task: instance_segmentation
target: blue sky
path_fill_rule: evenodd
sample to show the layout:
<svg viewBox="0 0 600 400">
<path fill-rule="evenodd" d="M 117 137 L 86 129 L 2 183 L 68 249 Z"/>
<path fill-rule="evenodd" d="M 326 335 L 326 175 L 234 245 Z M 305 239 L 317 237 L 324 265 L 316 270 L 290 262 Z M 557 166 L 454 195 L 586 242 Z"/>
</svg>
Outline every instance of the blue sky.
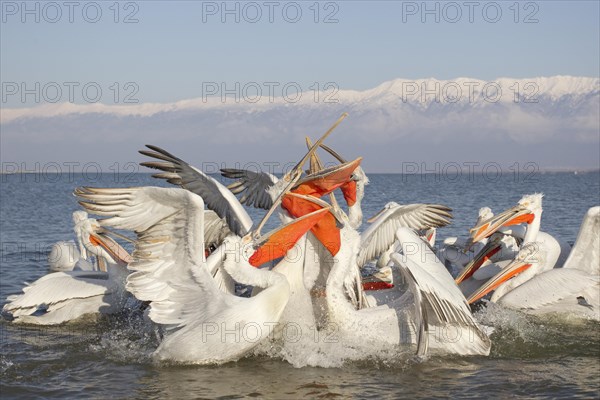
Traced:
<svg viewBox="0 0 600 400">
<path fill-rule="evenodd" d="M 37 2 L 28 2 L 29 9 L 39 8 L 39 22 L 35 22 L 36 14 L 23 14 L 22 2 L 3 1 L 1 31 L 1 82 L 24 82 L 28 85 L 51 82 L 97 82 L 104 91 L 103 102 L 108 103 L 111 83 L 119 82 L 122 100 L 125 82 L 134 82 L 138 90 L 134 97 L 141 102 L 168 102 L 202 96 L 202 82 L 281 82 L 296 82 L 305 91 L 314 83 L 334 82 L 342 89 L 367 89 L 394 78 L 440 78 L 471 77 L 490 80 L 499 77 L 517 78 L 558 75 L 599 76 L 599 1 L 474 2 L 472 22 L 465 2 L 459 1 L 450 6 L 442 2 L 429 2 L 425 7 L 438 10 L 439 23 L 435 14 L 423 14 L 422 2 L 322 2 L 315 5 L 314 1 L 293 3 L 273 2 L 273 23 L 269 22 L 269 8 L 262 0 L 249 6 L 242 2 L 229 2 L 227 8 L 238 8 L 239 23 L 235 22 L 236 14 L 222 15 L 222 2 L 180 2 L 142 1 L 119 4 L 118 22 L 114 23 L 115 9 L 112 2 L 99 2 L 102 15 L 97 23 L 86 22 L 95 18 L 95 7 L 80 1 L 73 11 L 73 23 L 69 22 L 69 9 L 58 1 L 61 17 L 55 24 L 56 9 Z M 7 96 L 1 106 L 13 108 L 36 105 L 31 95 L 24 104 L 18 96 Z M 132 13 L 136 23 L 122 23 L 125 16 Z M 256 4 L 262 15 L 254 24 L 249 21 L 256 17 Z M 296 3 L 302 12 L 296 23 L 287 22 L 296 19 Z M 75 102 L 81 102 L 81 92 L 75 91 Z M 325 23 L 326 15 L 337 22 Z M 527 16 L 535 22 L 525 23 Z M 496 8 L 503 14 L 497 18 Z M 462 15 L 458 18 L 456 4 Z"/>
</svg>

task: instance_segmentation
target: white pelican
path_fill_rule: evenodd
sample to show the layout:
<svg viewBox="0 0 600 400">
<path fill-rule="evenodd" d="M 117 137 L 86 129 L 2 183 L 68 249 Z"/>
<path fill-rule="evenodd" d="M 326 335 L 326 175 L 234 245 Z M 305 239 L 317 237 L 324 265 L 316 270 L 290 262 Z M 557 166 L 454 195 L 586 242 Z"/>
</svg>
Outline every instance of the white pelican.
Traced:
<svg viewBox="0 0 600 400">
<path fill-rule="evenodd" d="M 542 237 L 544 240 L 551 235 L 540 231 L 541 223 L 543 194 L 537 193 L 523 196 L 517 205 L 507 210 L 502 213 L 482 222 L 470 230 L 472 238 L 472 242 L 476 243 L 489 236 L 496 231 L 504 229 L 505 233 L 518 237 L 522 240 L 522 245 L 538 240 Z M 568 256 L 571 247 L 563 241 L 552 238 L 557 244 L 559 248 L 559 257 L 556 263 L 556 267 L 561 267 Z M 513 229 L 513 225 L 526 223 L 525 235 L 522 235 L 521 230 Z M 511 227 L 510 231 L 505 228 Z"/>
<path fill-rule="evenodd" d="M 298 257 L 285 258 L 276 265 L 273 271 L 284 275 L 290 284 L 291 294 L 288 305 L 281 316 L 282 325 L 288 322 L 302 323 L 303 331 L 307 333 L 315 327 L 309 289 L 305 287 L 303 280 L 306 270 L 317 271 L 314 275 L 319 274 L 314 257 L 306 256 L 305 249 L 311 245 L 321 247 L 319 240 L 323 240 L 329 252 L 336 252 L 339 247 L 339 232 L 335 229 L 336 221 L 332 215 L 326 215 L 310 231 L 311 240 L 310 245 L 305 237 L 300 239 L 294 249 L 295 254 L 299 249 L 304 253 Z M 310 145 L 308 154 L 290 171 L 280 180 L 268 173 L 231 169 L 223 169 L 223 174 L 228 177 L 239 179 L 227 187 L 235 194 L 240 195 L 240 203 L 267 209 L 278 209 L 281 222 L 290 222 L 290 215 L 298 217 L 317 209 L 309 202 L 288 195 L 283 198 L 282 207 L 273 208 L 278 198 L 297 172 L 301 170 L 303 164 L 323 141 L 341 121 L 345 117 L 345 113 L 314 145 Z M 200 195 L 218 186 L 219 193 L 226 189 L 219 183 L 204 175 L 197 169 L 163 150 L 152 145 L 153 152 L 141 151 L 142 154 L 162 160 L 160 163 L 143 163 L 141 164 L 167 172 L 154 176 L 181 186 Z M 313 173 L 294 183 L 291 192 L 308 194 L 314 196 L 321 197 L 344 185 L 361 159 L 357 159 L 349 163 Z M 227 203 L 235 202 L 228 196 L 219 201 L 221 207 L 228 208 Z M 223 277 L 228 277 L 227 273 L 221 266 L 216 269 Z M 223 212 L 221 214 L 230 217 L 236 214 Z M 258 294 L 261 288 L 255 287 L 253 293 Z M 303 209 L 308 203 L 310 210 Z M 207 207 L 212 208 L 212 204 L 206 203 Z"/>
<path fill-rule="evenodd" d="M 101 225 L 121 229 L 134 230 L 138 236 L 130 268 L 133 272 L 128 279 L 127 287 L 138 299 L 151 301 L 149 317 L 155 322 L 167 326 L 168 330 L 155 355 L 158 359 L 189 363 L 222 363 L 240 358 L 268 336 L 278 321 L 289 298 L 289 284 L 284 276 L 275 272 L 253 268 L 270 260 L 284 255 L 300 237 L 329 211 L 324 207 L 256 240 L 254 230 L 243 237 L 230 235 L 216 251 L 206 259 L 204 251 L 204 201 L 200 196 L 179 188 L 142 187 L 144 188 L 110 189 L 86 188 L 81 204 L 89 210 L 109 218 L 100 221 Z M 239 297 L 219 290 L 210 272 L 211 264 L 215 258 L 224 260 L 224 269 L 238 282 L 263 288 L 261 292 L 250 298 Z"/>
<path fill-rule="evenodd" d="M 469 303 L 476 301 L 492 290 L 496 290 L 495 298 L 498 298 L 518 286 L 537 274 L 555 267 L 561 267 L 568 247 L 563 245 L 552 236 L 540 230 L 542 211 L 542 194 L 525 195 L 517 205 L 496 216 L 489 220 L 484 221 L 472 229 L 473 242 L 477 242 L 483 238 L 488 237 L 501 228 L 526 222 L 527 226 L 521 247 L 535 243 L 540 261 L 530 268 L 516 276 L 504 285 L 495 285 L 493 289 L 488 290 L 488 284 L 481 287 L 469 296 Z M 472 275 L 483 263 L 475 260 L 466 266 L 457 279 L 457 283 Z M 485 252 L 494 247 L 495 243 L 491 243 L 481 253 Z M 506 279 L 513 277 L 517 273 L 511 273 Z"/>
<path fill-rule="evenodd" d="M 404 284 L 404 280 L 400 271 L 396 268 L 391 268 L 391 255 L 395 253 L 399 250 L 400 246 L 397 240 L 376 260 L 374 273 L 362 277 L 363 289 L 367 291 L 381 291 L 376 293 L 374 292 L 366 296 L 371 299 L 370 304 L 379 304 L 386 301 L 382 299 L 388 299 L 390 291 L 386 291 L 386 289 L 391 289 L 395 286 Z M 417 230 L 419 237 L 427 242 L 433 248 L 435 248 L 436 232 L 437 228 L 428 228 L 430 229 Z M 365 269 L 365 265 L 360 265 L 361 269 Z"/>
<path fill-rule="evenodd" d="M 327 286 L 332 266 L 338 262 L 333 258 L 339 251 L 341 240 L 334 247 L 328 247 L 329 252 L 323 252 L 321 243 L 328 238 L 335 237 L 331 229 L 339 230 L 334 224 L 328 224 L 329 230 L 327 234 L 319 236 L 317 240 L 309 235 L 305 258 L 304 279 L 304 287 L 311 291 L 313 306 L 318 327 L 324 327 L 329 318 L 327 314 Z M 425 229 L 435 226 L 443 226 L 450 222 L 440 217 L 440 212 L 445 216 L 449 216 L 444 206 L 409 206 L 401 212 L 393 213 L 387 213 L 376 223 L 367 236 L 363 251 L 367 252 L 376 253 L 381 250 L 376 248 L 384 238 L 384 231 L 392 225 L 399 226 L 408 226 L 418 229 Z M 349 163 L 338 154 L 326 146 L 320 145 L 342 163 L 335 175 L 342 175 L 344 165 L 352 166 L 345 170 L 353 173 L 345 175 L 337 181 L 343 184 L 340 187 L 349 208 L 348 216 L 339 209 L 332 195 L 333 208 L 338 210 L 337 214 L 347 229 L 354 229 L 361 225 L 362 219 L 361 203 L 364 196 L 364 187 L 368 183 L 368 179 L 356 161 Z M 354 307 L 359 309 L 367 306 L 368 299 L 363 290 L 359 268 L 349 268 L 344 279 L 344 290 L 348 295 Z M 379 282 L 366 282 L 366 286 L 371 289 L 380 289 Z M 320 161 L 315 154 L 315 169 L 321 168 Z M 394 232 L 392 227 L 390 245 L 395 241 Z M 371 239 L 377 234 L 378 240 Z M 306 143 L 311 145 L 308 138 Z M 313 172 L 312 176 L 319 173 Z M 351 165 L 356 162 L 356 166 Z"/>
<path fill-rule="evenodd" d="M 433 252 L 429 245 L 410 229 L 397 229 L 397 237 L 403 249 L 403 256 L 392 255 L 392 259 L 402 267 L 405 279 L 411 281 L 411 287 L 420 289 L 412 294 L 405 295 L 379 306 L 359 308 L 351 300 L 358 295 L 349 292 L 347 282 L 353 278 L 353 270 L 359 269 L 356 263 L 360 242 L 360 238 L 357 232 L 349 227 L 343 227 L 342 232 L 342 247 L 337 255 L 328 279 L 326 296 L 330 319 L 336 325 L 341 336 L 345 340 L 371 345 L 396 345 L 410 343 L 418 343 L 418 355 L 424 355 L 429 347 L 443 353 L 471 354 L 488 354 L 490 349 L 489 340 L 474 320 L 464 298 L 452 280 L 452 278 Z M 430 277 L 420 275 L 418 279 L 409 273 L 413 268 L 420 268 L 428 273 Z M 447 337 L 447 330 L 451 325 L 458 333 L 451 338 Z M 435 329 L 430 329 L 437 324 L 446 334 L 435 334 Z M 422 316 L 425 309 L 429 310 L 426 317 Z M 423 334 L 427 334 L 430 339 L 424 339 Z"/>
<path fill-rule="evenodd" d="M 543 245 L 535 242 L 523 247 L 514 261 L 486 283 L 473 297 L 481 297 L 495 288 L 491 301 L 510 308 L 519 309 L 525 312 L 538 315 L 552 313 L 566 314 L 600 321 L 600 207 L 592 207 L 585 215 L 575 244 L 563 268 L 545 270 L 540 266 L 546 262 L 547 253 L 539 248 Z M 519 285 L 512 283 L 522 276 L 534 270 L 534 275 Z"/>
<path fill-rule="evenodd" d="M 315 153 L 311 159 L 310 173 L 305 180 L 305 186 L 300 185 L 293 191 L 319 197 L 329 194 L 336 219 L 331 215 L 327 216 L 307 235 L 304 249 L 304 266 L 302 274 L 296 274 L 290 281 L 292 287 L 296 287 L 296 299 L 286 308 L 285 319 L 294 323 L 298 323 L 305 334 L 305 341 L 299 341 L 297 345 L 290 343 L 283 343 L 286 351 L 295 352 L 289 348 L 296 345 L 303 352 L 302 347 L 314 345 L 313 335 L 316 331 L 327 329 L 328 325 L 327 307 L 325 301 L 325 287 L 334 260 L 333 256 L 338 253 L 342 245 L 339 225 L 360 225 L 362 218 L 360 204 L 364 194 L 364 185 L 369 182 L 359 166 L 361 158 L 347 162 L 326 146 L 320 145 L 342 162 L 339 166 L 323 169 L 320 159 Z M 298 216 L 313 210 L 314 202 L 307 202 L 297 196 L 284 199 L 282 206 L 292 215 Z M 346 281 L 349 292 L 358 294 L 351 300 L 357 304 L 363 304 L 367 301 L 360 289 L 360 273 L 357 269 Z M 348 205 L 349 214 L 347 215 L 340 209 L 332 191 L 340 188 Z M 309 137 L 306 145 L 312 146 Z M 310 181 L 308 177 L 315 177 L 317 180 Z M 298 309 L 303 310 L 299 316 Z"/>
<path fill-rule="evenodd" d="M 327 318 L 323 311 L 326 307 L 323 303 L 324 299 L 325 285 L 333 255 L 337 253 L 341 245 L 340 234 L 336 226 L 338 222 L 360 224 L 362 217 L 360 205 L 367 179 L 360 169 L 360 158 L 349 162 L 336 155 L 341 165 L 323 169 L 319 159 L 313 154 L 310 159 L 311 167 L 307 176 L 291 189 L 291 194 L 283 198 L 280 218 L 285 221 L 288 215 L 299 217 L 323 206 L 307 199 L 306 195 L 319 198 L 329 194 L 333 205 L 338 205 L 332 192 L 339 187 L 348 203 L 351 222 L 342 210 L 336 207 L 335 211 L 336 217 L 327 214 L 305 237 L 300 239 L 295 249 L 297 257 L 283 260 L 272 270 L 285 275 L 290 285 L 291 296 L 288 303 L 281 316 L 281 326 L 296 327 L 300 335 L 297 341 L 286 341 L 283 336 L 281 355 L 293 363 L 303 362 L 307 347 L 315 346 L 314 337 L 316 330 L 327 325 Z M 221 171 L 225 177 L 239 179 L 227 187 L 241 196 L 241 202 L 265 208 L 278 193 L 277 180 L 269 174 L 241 170 L 225 169 Z M 360 275 L 356 274 L 353 284 L 360 284 Z M 307 137 L 307 146 L 312 149 L 316 147 Z M 281 332 L 276 330 L 275 339 L 282 339 Z M 329 148 L 321 144 L 327 151 L 332 152 Z M 296 265 L 300 261 L 301 268 Z M 364 300 L 360 298 L 355 301 Z"/>
<path fill-rule="evenodd" d="M 322 318 L 321 307 L 315 299 L 314 285 L 319 279 L 323 280 L 323 290 L 329 270 L 326 260 L 331 260 L 332 255 L 337 253 L 341 245 L 340 235 L 337 227 L 338 223 L 348 223 L 348 218 L 342 210 L 336 207 L 333 214 L 327 215 L 312 228 L 305 238 L 301 238 L 296 249 L 299 253 L 296 259 L 302 263 L 301 269 L 284 259 L 273 270 L 286 276 L 290 284 L 291 292 L 290 300 L 282 316 L 282 323 L 297 325 L 305 337 L 313 337 L 315 330 L 326 321 Z M 347 188 L 360 164 L 361 158 L 332 167 L 320 170 L 314 167 L 314 161 L 319 158 L 311 157 L 311 172 L 294 187 L 289 195 L 284 196 L 281 205 L 288 215 L 299 217 L 322 207 L 327 204 L 317 199 L 329 194 L 333 204 L 338 205 L 332 193 L 337 187 L 354 198 L 356 187 L 352 185 Z M 290 346 L 301 347 L 308 343 L 300 341 L 296 344 L 284 342 L 285 352 L 291 351 Z M 315 147 L 308 141 L 309 148 Z"/>
<path fill-rule="evenodd" d="M 9 296 L 2 312 L 10 315 L 15 323 L 26 323 L 42 325 L 54 325 L 76 320 L 86 315 L 99 313 L 108 314 L 120 311 L 126 299 L 125 286 L 125 279 L 127 275 L 126 264 L 131 260 L 128 253 L 112 239 L 100 233 L 102 230 L 94 219 L 90 218 L 80 222 L 79 226 L 83 245 L 86 251 L 95 256 L 99 262 L 106 262 L 106 268 L 108 272 L 98 271 L 71 271 L 50 273 L 23 288 L 23 294 Z"/>
<path fill-rule="evenodd" d="M 324 169 L 316 153 L 310 155 L 310 173 L 293 188 L 290 192 L 302 195 L 307 195 L 319 198 L 329 194 L 333 205 L 337 204 L 332 192 L 340 187 L 348 205 L 350 218 L 347 218 L 339 208 L 335 208 L 338 216 L 328 215 L 313 228 L 306 238 L 302 238 L 298 243 L 302 252 L 303 268 L 289 267 L 282 261 L 274 270 L 285 275 L 290 283 L 292 292 L 289 304 L 282 317 L 282 321 L 303 321 L 305 333 L 310 329 L 316 329 L 312 308 L 318 316 L 322 307 L 315 305 L 311 299 L 318 293 L 323 293 L 329 269 L 320 267 L 329 265 L 332 256 L 338 252 L 341 245 L 339 231 L 336 227 L 336 221 L 344 218 L 355 226 L 359 226 L 362 221 L 360 202 L 364 194 L 364 185 L 369 182 L 360 166 L 361 158 L 348 162 L 322 143 L 324 136 L 315 145 L 307 136 L 306 141 L 309 151 L 319 146 L 323 148 L 340 161 L 341 165 Z M 281 193 L 280 183 L 274 175 L 264 172 L 236 169 L 221 169 L 222 175 L 231 179 L 237 179 L 227 187 L 234 193 L 241 196 L 240 201 L 245 204 L 265 209 L 271 206 L 276 196 Z M 280 214 L 280 220 L 285 221 L 288 215 L 298 217 L 316 209 L 313 202 L 307 202 L 298 197 L 288 196 L 283 198 Z M 323 248 L 330 254 L 323 253 Z"/>
<path fill-rule="evenodd" d="M 341 240 L 338 224 L 348 224 L 352 227 L 357 228 L 362 224 L 362 214 L 361 203 L 364 196 L 364 188 L 368 183 L 368 179 L 360 165 L 361 158 L 348 162 L 334 151 L 322 143 L 320 146 L 341 162 L 339 166 L 324 169 L 321 161 L 316 152 L 310 158 L 310 173 L 306 180 L 310 184 L 305 187 L 299 185 L 294 191 L 298 193 L 304 193 L 319 197 L 329 194 L 333 210 L 335 211 L 337 221 L 333 221 L 333 216 L 327 217 L 307 235 L 304 258 L 303 285 L 303 292 L 310 295 L 313 309 L 317 324 L 320 328 L 326 323 L 327 317 L 324 312 L 326 308 L 324 302 L 325 287 L 333 259 L 341 247 Z M 304 202 L 292 198 L 282 204 L 292 215 L 299 216 L 312 210 L 313 204 L 308 202 Z M 348 215 L 339 207 L 333 191 L 338 188 L 341 190 L 348 207 Z M 360 274 L 356 273 L 352 284 L 360 284 Z M 306 136 L 306 144 L 310 149 L 313 145 L 310 138 Z M 356 301 L 360 303 L 367 300 L 362 295 Z M 313 185 L 308 177 L 314 177 L 318 179 Z M 314 325 L 310 328 L 315 329 Z"/>
</svg>

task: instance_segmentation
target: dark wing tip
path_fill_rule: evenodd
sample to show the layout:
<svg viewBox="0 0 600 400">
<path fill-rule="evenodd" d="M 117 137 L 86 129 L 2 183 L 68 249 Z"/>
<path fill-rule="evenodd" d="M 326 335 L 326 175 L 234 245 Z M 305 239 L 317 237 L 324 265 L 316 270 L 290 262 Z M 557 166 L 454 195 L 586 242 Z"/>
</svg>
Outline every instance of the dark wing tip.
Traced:
<svg viewBox="0 0 600 400">
<path fill-rule="evenodd" d="M 159 147 L 154 145 L 146 144 L 146 147 L 154 151 L 170 158 L 177 161 L 182 161 L 181 159 L 177 157 L 165 150 Z"/>
</svg>

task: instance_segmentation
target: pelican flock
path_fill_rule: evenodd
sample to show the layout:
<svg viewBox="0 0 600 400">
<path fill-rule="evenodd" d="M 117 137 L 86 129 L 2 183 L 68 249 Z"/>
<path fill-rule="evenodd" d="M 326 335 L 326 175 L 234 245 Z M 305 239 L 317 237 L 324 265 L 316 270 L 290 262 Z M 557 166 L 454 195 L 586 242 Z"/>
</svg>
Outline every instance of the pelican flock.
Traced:
<svg viewBox="0 0 600 400">
<path fill-rule="evenodd" d="M 490 353 L 492 329 L 479 323 L 470 306 L 476 302 L 490 303 L 538 316 L 559 314 L 571 319 L 600 320 L 600 207 L 592 207 L 584 217 L 573 249 L 541 230 L 542 194 L 527 194 L 514 206 L 496 215 L 484 206 L 467 239 L 447 237 L 438 249 L 435 245 L 438 230 L 452 223 L 452 209 L 442 204 L 402 204 L 391 200 L 363 226 L 362 203 L 369 180 L 361 166 L 361 156 L 349 161 L 323 142 L 347 115 L 343 114 L 316 142 L 306 137 L 307 150 L 294 167 L 280 178 L 265 172 L 228 168 L 221 169 L 225 184 L 159 146 L 148 145 L 139 152 L 147 158 L 140 165 L 159 171 L 152 175 L 173 185 L 169 187 L 78 188 L 73 192 L 82 208 L 73 213 L 75 241 L 56 243 L 49 256 L 50 272 L 8 298 L 1 313 L 13 323 L 49 325 L 72 323 L 91 316 L 144 310 L 146 323 L 161 330 L 159 342 L 152 355 L 158 360 L 196 364 L 217 364 L 234 361 L 257 352 L 292 360 L 291 353 L 305 352 L 308 364 L 312 355 L 335 345 L 347 353 L 394 349 L 424 357 L 433 354 L 486 356 Z M 329 154 L 336 160 L 335 166 L 324 167 L 318 152 Z M 265 211 L 259 222 L 249 216 L 247 206 Z M 279 219 L 268 233 L 265 226 L 272 217 Z"/>
</svg>

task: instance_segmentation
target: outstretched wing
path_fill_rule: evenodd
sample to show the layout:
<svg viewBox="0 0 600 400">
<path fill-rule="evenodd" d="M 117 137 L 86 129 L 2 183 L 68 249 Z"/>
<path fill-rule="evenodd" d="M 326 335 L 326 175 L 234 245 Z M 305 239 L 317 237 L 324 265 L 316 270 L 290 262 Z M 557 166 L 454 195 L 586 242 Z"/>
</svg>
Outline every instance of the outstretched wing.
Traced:
<svg viewBox="0 0 600 400">
<path fill-rule="evenodd" d="M 489 353 L 490 345 L 489 338 L 481 329 L 471 313 L 470 308 L 464 296 L 454 282 L 444 266 L 439 260 L 428 245 L 411 230 L 407 228 L 401 228 L 396 232 L 402 247 L 402 254 L 394 253 L 391 257 L 395 264 L 402 269 L 404 274 L 413 281 L 413 289 L 418 290 L 420 294 L 414 298 L 419 299 L 427 306 L 427 312 L 421 322 L 441 326 L 458 326 L 465 327 L 478 336 L 479 341 L 471 341 L 471 345 L 475 353 L 482 354 Z"/>
<path fill-rule="evenodd" d="M 252 220 L 246 211 L 232 192 L 219 182 L 193 166 L 157 146 L 145 145 L 153 151 L 141 150 L 141 154 L 160 160 L 140 163 L 140 165 L 160 170 L 165 172 L 152 175 L 153 177 L 163 179 L 172 184 L 180 186 L 202 197 L 208 209 L 212 210 L 220 217 L 225 219 L 231 231 L 239 236 L 243 236 L 249 232 L 252 226 Z"/>
<path fill-rule="evenodd" d="M 133 271 L 127 278 L 127 289 L 139 299 L 152 302 L 149 316 L 155 323 L 180 326 L 189 323 L 192 309 L 195 315 L 209 313 L 226 307 L 229 303 L 228 296 L 220 292 L 205 264 L 203 227 L 204 213 L 204 204 L 202 198 L 186 190 L 175 188 L 143 187 L 139 188 L 112 188 L 108 189 L 88 188 L 76 189 L 75 194 L 85 200 L 79 202 L 88 212 L 109 218 L 98 221 L 103 226 L 135 231 L 138 237 L 132 256 L 134 260 L 127 267 Z M 216 252 L 210 257 L 220 257 L 220 252 Z M 187 305 L 181 304 L 183 300 Z"/>
<path fill-rule="evenodd" d="M 563 268 L 571 268 L 578 269 L 592 275 L 600 275 L 600 205 L 589 209 L 585 216 L 580 228 L 576 241 L 565 263 Z"/>
<path fill-rule="evenodd" d="M 396 230 L 402 227 L 418 230 L 443 227 L 451 223 L 450 219 L 452 218 L 451 209 L 443 205 L 429 204 L 412 204 L 410 205 L 401 205 L 388 209 L 379 216 L 361 235 L 361 243 L 357 263 L 361 267 L 371 260 L 379 258 L 396 240 Z"/>
<path fill-rule="evenodd" d="M 267 191 L 278 182 L 278 178 L 269 173 L 263 172 L 256 172 L 249 170 L 226 168 L 220 170 L 224 177 L 237 180 L 226 187 L 233 193 L 237 195 L 241 194 L 240 203 L 257 208 L 261 208 L 267 210 L 271 208 L 273 204 L 273 200 Z"/>
</svg>

